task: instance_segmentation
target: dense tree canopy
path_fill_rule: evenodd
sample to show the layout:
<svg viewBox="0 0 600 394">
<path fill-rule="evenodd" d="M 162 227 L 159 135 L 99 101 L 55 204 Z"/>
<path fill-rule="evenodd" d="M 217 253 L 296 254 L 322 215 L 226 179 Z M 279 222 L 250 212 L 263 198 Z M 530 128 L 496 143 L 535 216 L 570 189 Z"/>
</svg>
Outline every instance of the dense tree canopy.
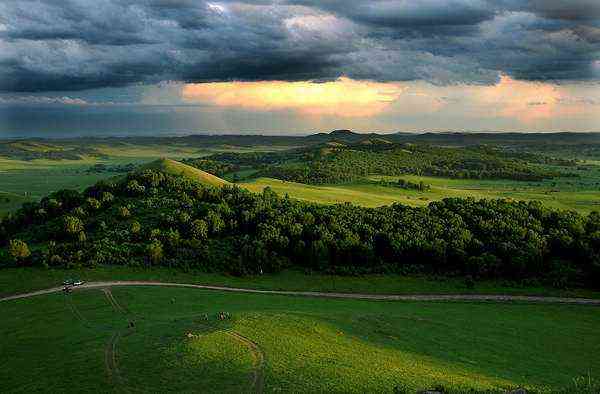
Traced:
<svg viewBox="0 0 600 394">
<path fill-rule="evenodd" d="M 600 278 L 600 215 L 595 213 L 585 216 L 573 212 L 548 209 L 536 202 L 518 202 L 503 200 L 446 199 L 421 208 L 413 208 L 397 204 L 378 208 L 366 208 L 345 204 L 329 206 L 307 203 L 279 197 L 268 188 L 261 194 L 254 194 L 233 186 L 218 188 L 204 186 L 185 178 L 148 170 L 128 177 L 117 183 L 100 182 L 81 193 L 65 190 L 57 192 L 37 203 L 26 204 L 19 211 L 0 222 L 0 239 L 6 250 L 11 239 L 11 255 L 20 241 L 34 246 L 28 259 L 33 264 L 72 266 L 92 266 L 97 264 L 162 265 L 246 274 L 276 271 L 289 265 L 312 270 L 352 274 L 379 272 L 432 272 L 469 275 L 474 277 L 519 279 L 532 278 L 547 280 L 558 286 L 577 283 L 594 286 Z M 90 209 L 90 199 L 98 202 Z"/>
<path fill-rule="evenodd" d="M 485 146 L 476 146 L 460 148 L 439 147 L 421 144 L 410 144 L 378 143 L 367 140 L 353 145 L 335 144 L 291 150 L 281 152 L 223 153 L 214 155 L 207 159 L 190 160 L 186 163 L 220 176 L 241 168 L 251 168 L 259 170 L 255 175 L 303 183 L 316 184 L 354 182 L 372 174 L 380 175 L 399 176 L 407 174 L 469 179 L 506 179 L 528 181 L 538 181 L 559 176 L 577 176 L 568 170 L 559 171 L 548 166 L 573 167 L 576 163 L 572 161 L 531 153 Z"/>
</svg>

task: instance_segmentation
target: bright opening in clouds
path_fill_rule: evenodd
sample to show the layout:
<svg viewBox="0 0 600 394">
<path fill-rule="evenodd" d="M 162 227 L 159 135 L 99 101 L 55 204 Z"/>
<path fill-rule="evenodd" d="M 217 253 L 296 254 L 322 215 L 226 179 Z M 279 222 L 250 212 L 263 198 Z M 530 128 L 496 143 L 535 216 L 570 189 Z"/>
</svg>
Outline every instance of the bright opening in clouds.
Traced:
<svg viewBox="0 0 600 394">
<path fill-rule="evenodd" d="M 263 82 L 226 82 L 195 84 L 187 84 L 182 90 L 182 96 L 185 102 L 195 102 L 208 103 L 223 107 L 235 107 L 258 111 L 288 110 L 294 110 L 302 114 L 313 115 L 326 115 L 346 117 L 367 117 L 376 115 L 383 111 L 400 96 L 402 89 L 397 84 L 356 81 L 341 77 L 340 80 L 322 83 L 273 81 Z"/>
</svg>

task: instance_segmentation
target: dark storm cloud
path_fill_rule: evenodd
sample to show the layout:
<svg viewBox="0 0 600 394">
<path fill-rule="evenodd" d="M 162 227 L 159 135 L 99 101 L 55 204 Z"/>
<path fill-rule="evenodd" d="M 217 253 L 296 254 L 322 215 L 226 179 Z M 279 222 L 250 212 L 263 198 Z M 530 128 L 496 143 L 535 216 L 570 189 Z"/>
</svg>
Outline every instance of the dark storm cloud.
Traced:
<svg viewBox="0 0 600 394">
<path fill-rule="evenodd" d="M 596 0 L 530 0 L 527 5 L 535 12 L 543 16 L 550 18 L 577 21 L 591 21 L 600 19 L 600 2 Z"/>
<path fill-rule="evenodd" d="M 367 1 L 325 0 L 235 1 L 162 0 L 5 0 L 0 5 L 0 90 L 9 92 L 30 91 L 77 90 L 173 80 L 191 82 L 235 80 L 327 80 L 346 75 L 352 78 L 384 81 L 425 80 L 438 84 L 470 83 L 487 84 L 496 82 L 500 74 L 531 80 L 597 80 L 600 54 L 600 3 L 596 0 L 500 0 L 373 0 Z"/>
<path fill-rule="evenodd" d="M 403 28 L 410 27 L 417 28 L 421 27 L 426 28 L 433 26 L 456 26 L 475 25 L 485 20 L 493 18 L 496 8 L 484 0 L 431 0 L 409 1 L 389 1 L 385 0 L 365 1 L 325 0 L 321 1 L 315 0 L 288 0 L 289 3 L 301 4 L 322 9 L 346 16 L 358 22 L 366 23 L 378 27 L 384 26 L 389 27 Z"/>
</svg>

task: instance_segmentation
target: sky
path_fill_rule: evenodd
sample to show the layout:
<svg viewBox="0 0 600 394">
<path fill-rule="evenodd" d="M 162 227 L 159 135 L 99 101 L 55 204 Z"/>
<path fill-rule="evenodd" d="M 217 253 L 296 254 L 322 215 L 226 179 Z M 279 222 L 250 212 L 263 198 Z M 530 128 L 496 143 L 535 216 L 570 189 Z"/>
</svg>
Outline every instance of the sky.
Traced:
<svg viewBox="0 0 600 394">
<path fill-rule="evenodd" d="M 341 128 L 366 132 L 429 131 L 600 131 L 600 0 L 249 0 L 243 1 L 161 0 L 1 0 L 0 5 L 0 137 L 40 136 L 226 133 L 300 134 Z"/>
</svg>

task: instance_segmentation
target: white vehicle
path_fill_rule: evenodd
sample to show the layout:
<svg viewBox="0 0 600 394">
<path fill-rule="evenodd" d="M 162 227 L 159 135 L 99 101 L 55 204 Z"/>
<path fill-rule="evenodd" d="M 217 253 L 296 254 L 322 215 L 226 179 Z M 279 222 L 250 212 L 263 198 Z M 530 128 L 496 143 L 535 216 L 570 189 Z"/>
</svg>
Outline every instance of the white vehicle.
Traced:
<svg viewBox="0 0 600 394">
<path fill-rule="evenodd" d="M 80 286 L 84 284 L 86 282 L 79 280 L 78 281 L 74 281 L 72 285 L 75 286 Z"/>
</svg>

